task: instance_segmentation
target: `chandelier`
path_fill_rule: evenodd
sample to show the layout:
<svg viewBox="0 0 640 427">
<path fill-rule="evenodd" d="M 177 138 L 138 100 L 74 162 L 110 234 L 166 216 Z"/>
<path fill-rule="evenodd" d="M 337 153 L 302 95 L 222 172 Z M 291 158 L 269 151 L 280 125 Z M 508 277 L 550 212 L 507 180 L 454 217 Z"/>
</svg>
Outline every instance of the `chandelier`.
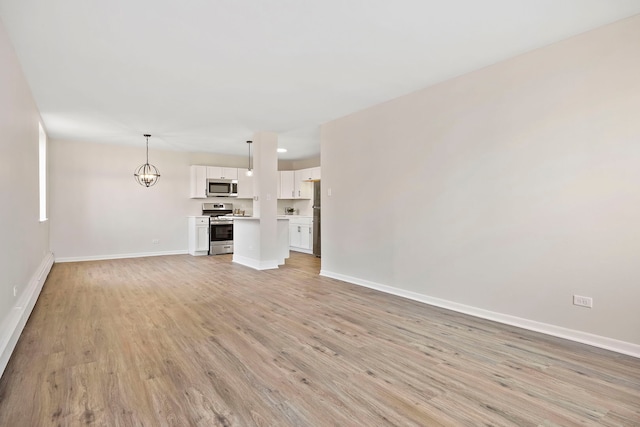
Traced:
<svg viewBox="0 0 640 427">
<path fill-rule="evenodd" d="M 141 185 L 148 187 L 152 186 L 156 184 L 160 176 L 158 169 L 153 165 L 149 164 L 148 153 L 148 141 L 151 136 L 150 134 L 145 134 L 143 135 L 146 139 L 146 163 L 140 166 L 135 170 L 134 175 L 136 181 Z"/>
</svg>

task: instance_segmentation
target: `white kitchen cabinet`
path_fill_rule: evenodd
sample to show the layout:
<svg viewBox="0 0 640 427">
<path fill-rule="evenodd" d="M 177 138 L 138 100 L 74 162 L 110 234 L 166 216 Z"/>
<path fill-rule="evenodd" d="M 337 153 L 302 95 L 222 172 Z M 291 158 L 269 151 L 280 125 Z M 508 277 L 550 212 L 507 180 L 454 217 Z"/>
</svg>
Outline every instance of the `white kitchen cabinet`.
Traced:
<svg viewBox="0 0 640 427">
<path fill-rule="evenodd" d="M 205 166 L 192 165 L 190 168 L 190 198 L 207 198 L 206 179 L 207 167 Z"/>
<path fill-rule="evenodd" d="M 299 178 L 303 181 L 311 181 L 320 180 L 321 178 L 321 168 L 319 167 L 312 167 L 314 168 L 310 168 L 299 170 L 298 173 Z"/>
<path fill-rule="evenodd" d="M 290 250 L 299 251 L 297 252 L 313 253 L 313 238 L 312 234 L 313 228 L 313 217 L 297 216 L 289 216 L 289 226 Z"/>
<path fill-rule="evenodd" d="M 234 168 L 214 166 L 207 166 L 206 171 L 207 179 L 225 179 L 238 180 L 238 169 Z"/>
<path fill-rule="evenodd" d="M 313 194 L 313 184 L 309 181 L 311 174 L 308 169 L 304 169 L 295 171 L 294 198 L 299 199 L 308 199 L 312 198 Z"/>
<path fill-rule="evenodd" d="M 254 193 L 254 189 L 253 176 L 247 176 L 246 173 L 249 169 L 242 168 L 238 168 L 238 194 L 237 199 L 253 199 Z"/>
<path fill-rule="evenodd" d="M 207 255 L 209 250 L 209 217 L 203 216 L 196 216 L 192 217 L 188 217 L 188 227 L 189 237 L 188 241 L 189 243 L 188 250 L 189 254 L 196 256 L 203 255 Z"/>
<path fill-rule="evenodd" d="M 320 179 L 320 167 L 313 167 L 315 168 L 310 168 L 293 171 L 279 171 L 280 177 L 279 184 L 280 182 L 279 199 L 311 199 L 313 196 L 313 185 L 311 181 L 318 180 Z"/>
<path fill-rule="evenodd" d="M 320 180 L 321 178 L 321 167 L 313 167 L 315 168 L 311 168 L 311 173 L 313 181 L 314 180 Z"/>
<path fill-rule="evenodd" d="M 295 199 L 295 171 L 279 171 L 280 181 L 280 186 L 279 199 Z"/>
<path fill-rule="evenodd" d="M 190 198 L 207 198 L 207 179 L 223 179 L 238 180 L 239 175 L 238 168 L 234 168 L 215 166 L 192 165 L 190 168 Z M 251 192 L 253 192 L 252 188 L 253 184 L 251 182 Z M 252 195 L 247 197 L 251 199 Z"/>
</svg>

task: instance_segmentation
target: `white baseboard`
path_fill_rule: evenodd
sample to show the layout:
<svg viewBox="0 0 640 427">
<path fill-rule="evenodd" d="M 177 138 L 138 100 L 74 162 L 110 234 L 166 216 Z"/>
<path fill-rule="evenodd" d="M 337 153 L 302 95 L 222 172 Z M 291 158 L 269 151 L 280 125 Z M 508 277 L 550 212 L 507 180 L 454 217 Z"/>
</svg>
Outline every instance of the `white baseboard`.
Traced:
<svg viewBox="0 0 640 427">
<path fill-rule="evenodd" d="M 301 248 L 295 247 L 290 247 L 289 249 L 292 251 L 304 253 L 309 254 L 313 254 L 313 252 L 314 251 Z"/>
<path fill-rule="evenodd" d="M 39 296 L 45 281 L 52 267 L 54 260 L 53 253 L 49 252 L 45 257 L 25 287 L 22 293 L 16 303 L 2 323 L 0 327 L 0 377 L 4 371 L 12 353 L 32 311 Z"/>
<path fill-rule="evenodd" d="M 183 250 L 179 251 L 150 252 L 142 253 L 117 254 L 107 255 L 88 256 L 78 257 L 68 257 L 56 258 L 55 261 L 57 263 L 74 262 L 83 261 L 91 261 L 129 258 L 150 257 L 154 256 L 177 255 L 188 254 L 188 250 Z"/>
<path fill-rule="evenodd" d="M 558 326 L 482 309 L 401 289 L 321 269 L 320 275 L 369 288 L 435 306 L 493 321 L 577 342 L 635 357 L 640 358 L 640 345 Z"/>
<path fill-rule="evenodd" d="M 239 264 L 258 270 L 276 269 L 279 268 L 279 265 L 284 264 L 284 260 L 266 260 L 266 261 L 240 256 L 234 253 L 232 261 L 235 263 Z"/>
</svg>

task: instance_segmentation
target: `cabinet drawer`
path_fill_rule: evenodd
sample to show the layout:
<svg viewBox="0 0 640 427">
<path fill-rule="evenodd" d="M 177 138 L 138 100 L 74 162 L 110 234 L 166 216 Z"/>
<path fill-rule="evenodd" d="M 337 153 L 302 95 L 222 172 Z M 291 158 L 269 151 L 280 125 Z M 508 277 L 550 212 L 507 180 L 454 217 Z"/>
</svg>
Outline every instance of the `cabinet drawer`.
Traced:
<svg viewBox="0 0 640 427">
<path fill-rule="evenodd" d="M 195 224 L 198 225 L 209 225 L 209 218 L 207 217 L 204 217 L 200 218 L 196 218 L 195 220 Z"/>
<path fill-rule="evenodd" d="M 289 220 L 290 225 L 291 224 L 302 225 L 311 225 L 312 223 L 312 217 L 301 217 L 291 216 Z"/>
</svg>

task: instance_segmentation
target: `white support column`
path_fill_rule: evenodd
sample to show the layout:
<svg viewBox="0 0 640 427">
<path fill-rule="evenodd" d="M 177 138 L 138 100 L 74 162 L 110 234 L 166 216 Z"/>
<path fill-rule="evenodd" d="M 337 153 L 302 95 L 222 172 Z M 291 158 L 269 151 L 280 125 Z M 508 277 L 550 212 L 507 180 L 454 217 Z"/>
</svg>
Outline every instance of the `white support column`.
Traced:
<svg viewBox="0 0 640 427">
<path fill-rule="evenodd" d="M 253 167 L 258 179 L 254 179 L 254 193 L 259 198 L 253 202 L 254 215 L 260 217 L 260 245 L 261 261 L 277 260 L 277 253 L 277 187 L 278 171 L 277 150 L 278 138 L 276 133 L 263 131 L 255 133 L 253 138 L 254 152 Z"/>
<path fill-rule="evenodd" d="M 254 217 L 243 219 L 239 218 L 234 221 L 234 262 L 258 269 L 271 269 L 283 264 L 289 253 L 288 228 L 288 220 L 277 218 L 277 182 L 278 178 L 277 163 L 277 134 L 270 132 L 257 132 L 253 138 L 253 154 L 254 192 L 253 211 Z"/>
</svg>

